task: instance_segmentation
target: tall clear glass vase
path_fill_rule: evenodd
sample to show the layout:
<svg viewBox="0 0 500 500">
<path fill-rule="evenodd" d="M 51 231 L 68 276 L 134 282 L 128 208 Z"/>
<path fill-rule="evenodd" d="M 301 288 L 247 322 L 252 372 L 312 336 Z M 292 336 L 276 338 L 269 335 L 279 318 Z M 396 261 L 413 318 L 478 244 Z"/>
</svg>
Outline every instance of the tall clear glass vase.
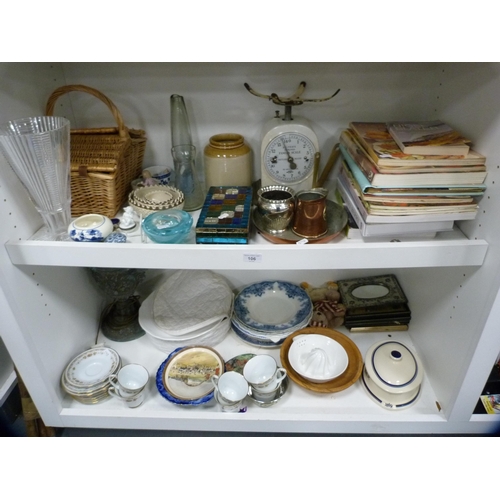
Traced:
<svg viewBox="0 0 500 500">
<path fill-rule="evenodd" d="M 70 159 L 70 123 L 66 118 L 50 116 L 39 116 L 10 121 L 0 127 L 0 148 L 15 173 L 27 191 L 32 202 L 44 221 L 48 234 L 46 239 L 65 241 L 69 239 L 67 231 L 71 220 Z"/>
<path fill-rule="evenodd" d="M 174 164 L 174 185 L 184 193 L 184 210 L 189 211 L 197 210 L 203 206 L 205 195 L 201 187 L 199 177 L 197 170 L 196 153 L 196 149 L 192 142 L 189 120 L 183 96 L 174 94 L 170 96 L 171 119 L 171 131 L 172 147 L 171 151 Z"/>
</svg>

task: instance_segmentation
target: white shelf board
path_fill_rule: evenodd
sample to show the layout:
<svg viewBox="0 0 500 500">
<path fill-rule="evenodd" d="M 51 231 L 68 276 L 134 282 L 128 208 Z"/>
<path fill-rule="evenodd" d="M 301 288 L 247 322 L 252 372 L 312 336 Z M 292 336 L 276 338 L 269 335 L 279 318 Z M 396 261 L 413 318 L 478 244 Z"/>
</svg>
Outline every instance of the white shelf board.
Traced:
<svg viewBox="0 0 500 500">
<path fill-rule="evenodd" d="M 264 432 L 360 432 L 364 431 L 381 433 L 410 432 L 410 428 L 422 432 L 426 425 L 432 424 L 444 431 L 446 420 L 436 404 L 436 398 L 429 381 L 424 377 L 421 396 L 414 406 L 401 411 L 390 411 L 380 407 L 368 397 L 359 380 L 345 391 L 329 394 L 315 393 L 300 386 L 290 379 L 288 391 L 277 404 L 268 408 L 261 408 L 250 400 L 246 414 L 224 414 L 215 403 L 193 408 L 179 407 L 164 399 L 156 389 L 155 378 L 158 368 L 168 355 L 154 347 L 146 335 L 132 342 L 112 342 L 101 336 L 98 340 L 118 351 L 124 364 L 133 362 L 143 364 L 150 371 L 150 382 L 145 403 L 137 409 L 125 408 L 122 402 L 112 398 L 96 405 L 84 405 L 62 393 L 61 419 L 65 427 L 76 427 L 208 431 Z M 249 345 L 239 339 L 231 330 L 224 340 L 214 347 L 226 361 L 236 355 L 249 352 L 271 354 L 280 364 L 280 348 L 266 349 Z M 352 334 L 341 328 L 340 330 L 354 340 L 363 355 L 374 342 L 388 337 L 387 333 Z M 414 349 L 413 345 L 407 332 L 393 332 L 392 336 Z"/>
<path fill-rule="evenodd" d="M 12 263 L 16 265 L 66 266 L 79 267 L 118 267 L 160 269 L 240 269 L 245 270 L 264 269 L 327 269 L 333 266 L 337 269 L 370 269 L 467 266 L 480 266 L 484 261 L 488 246 L 485 240 L 470 240 L 456 227 L 453 231 L 438 233 L 435 238 L 417 241 L 401 238 L 397 241 L 385 240 L 370 242 L 346 237 L 342 234 L 329 243 L 308 244 L 304 245 L 271 243 L 258 234 L 252 234 L 248 245 L 228 245 L 218 244 L 202 245 L 194 243 L 194 230 L 187 243 L 164 245 L 140 241 L 139 229 L 129 235 L 129 241 L 123 244 L 40 241 L 35 240 L 7 241 L 6 247 Z"/>
</svg>

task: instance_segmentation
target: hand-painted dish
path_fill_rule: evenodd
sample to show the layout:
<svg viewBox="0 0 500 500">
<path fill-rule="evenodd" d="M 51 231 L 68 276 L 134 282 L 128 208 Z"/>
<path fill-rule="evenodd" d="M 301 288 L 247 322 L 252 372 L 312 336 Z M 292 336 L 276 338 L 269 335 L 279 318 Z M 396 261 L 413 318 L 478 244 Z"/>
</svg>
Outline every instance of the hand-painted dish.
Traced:
<svg viewBox="0 0 500 500">
<path fill-rule="evenodd" d="M 214 387 L 211 383 L 211 390 L 200 396 L 196 397 L 192 394 L 189 399 L 184 398 L 180 398 L 170 392 L 169 386 L 165 384 L 165 371 L 169 363 L 183 351 L 187 348 L 178 348 L 173 351 L 163 362 L 158 369 L 156 375 L 156 385 L 159 392 L 166 400 L 174 404 L 185 407 L 192 407 L 202 405 L 214 401 Z M 189 390 L 185 388 L 183 392 L 184 394 Z M 223 361 L 221 357 L 222 367 L 224 367 Z"/>
<path fill-rule="evenodd" d="M 225 362 L 225 371 L 235 371 L 240 374 L 243 374 L 243 370 L 247 362 L 255 356 L 255 354 L 251 353 L 244 354 L 238 355 Z"/>
<path fill-rule="evenodd" d="M 220 355 L 214 350 L 210 348 L 202 346 L 193 346 L 178 350 L 168 361 L 163 372 L 163 385 L 168 392 L 175 398 L 181 400 L 196 400 L 210 394 L 214 389 L 211 379 L 213 375 L 220 376 L 224 371 L 224 361 Z"/>
</svg>

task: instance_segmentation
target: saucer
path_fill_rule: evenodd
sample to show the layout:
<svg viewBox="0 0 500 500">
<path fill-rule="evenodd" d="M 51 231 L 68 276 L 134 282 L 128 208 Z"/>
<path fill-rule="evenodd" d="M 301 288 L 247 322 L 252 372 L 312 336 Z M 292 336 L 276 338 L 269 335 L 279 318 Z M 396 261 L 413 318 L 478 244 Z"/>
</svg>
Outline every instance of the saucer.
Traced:
<svg viewBox="0 0 500 500">
<path fill-rule="evenodd" d="M 286 392 L 288 388 L 289 384 L 289 379 L 287 375 L 282 381 L 276 395 L 275 399 L 268 401 L 263 401 L 258 399 L 254 394 L 250 385 L 249 386 L 249 390 L 248 397 L 259 406 L 263 408 L 272 406 L 278 402 Z"/>
<path fill-rule="evenodd" d="M 295 244 L 299 241 L 307 239 L 308 244 L 317 243 L 325 243 L 329 242 L 339 235 L 346 225 L 348 221 L 347 214 L 344 208 L 331 200 L 327 200 L 327 209 L 326 209 L 328 228 L 326 234 L 314 239 L 308 239 L 297 235 L 289 228 L 283 232 L 278 234 L 272 234 L 264 230 L 260 215 L 257 210 L 253 210 L 252 221 L 258 231 L 264 238 L 273 243 L 280 244 Z"/>
</svg>

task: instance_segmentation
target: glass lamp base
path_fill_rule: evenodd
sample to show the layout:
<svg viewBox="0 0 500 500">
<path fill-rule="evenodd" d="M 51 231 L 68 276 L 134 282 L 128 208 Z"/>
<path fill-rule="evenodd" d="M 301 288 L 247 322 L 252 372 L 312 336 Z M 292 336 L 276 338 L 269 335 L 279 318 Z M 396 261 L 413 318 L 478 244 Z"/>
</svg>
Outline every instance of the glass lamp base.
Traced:
<svg viewBox="0 0 500 500">
<path fill-rule="evenodd" d="M 133 296 L 126 299 L 122 299 L 117 301 L 111 305 L 109 310 L 105 315 L 102 322 L 102 332 L 104 336 L 110 340 L 118 342 L 125 342 L 134 340 L 143 336 L 145 332 L 140 326 L 138 319 L 138 313 L 140 305 L 138 297 Z"/>
</svg>

